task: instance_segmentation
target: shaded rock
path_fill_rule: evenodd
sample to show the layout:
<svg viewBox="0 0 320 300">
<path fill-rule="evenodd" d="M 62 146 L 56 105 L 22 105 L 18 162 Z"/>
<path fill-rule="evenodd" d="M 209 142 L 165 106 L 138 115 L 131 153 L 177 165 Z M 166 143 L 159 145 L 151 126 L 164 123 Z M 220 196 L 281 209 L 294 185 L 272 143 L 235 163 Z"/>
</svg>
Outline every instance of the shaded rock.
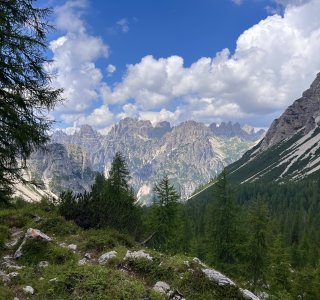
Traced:
<svg viewBox="0 0 320 300">
<path fill-rule="evenodd" d="M 34 294 L 34 289 L 30 286 L 25 286 L 23 289 L 23 291 L 27 294 Z"/>
<path fill-rule="evenodd" d="M 111 251 L 109 252 L 108 252 L 100 256 L 98 259 L 99 264 L 103 264 L 108 263 L 106 262 L 112 258 L 117 256 L 117 252 L 115 251 Z"/>
<path fill-rule="evenodd" d="M 143 250 L 136 251 L 132 251 L 128 250 L 124 258 L 124 260 L 131 258 L 144 258 L 149 260 L 153 260 L 153 258 L 147 253 Z"/>
<path fill-rule="evenodd" d="M 78 265 L 83 265 L 87 264 L 88 261 L 87 258 L 82 258 L 84 259 L 79 260 Z"/>
<path fill-rule="evenodd" d="M 5 247 L 9 249 L 11 249 L 15 247 L 17 245 L 24 234 L 25 233 L 21 230 L 13 230 L 13 233 L 11 235 L 11 239 L 6 244 L 5 242 Z"/>
<path fill-rule="evenodd" d="M 63 248 L 67 248 L 68 247 L 66 243 L 62 242 L 64 243 L 60 243 L 59 246 Z"/>
<path fill-rule="evenodd" d="M 20 275 L 19 274 L 18 272 L 10 272 L 7 276 L 10 278 L 16 277 Z"/>
<path fill-rule="evenodd" d="M 162 281 L 158 281 L 153 287 L 153 291 L 154 290 L 164 295 L 169 299 L 178 300 L 185 300 L 185 299 L 182 294 L 181 294 L 177 291 L 173 291 L 167 283 Z"/>
<path fill-rule="evenodd" d="M 92 258 L 90 253 L 85 253 L 84 256 L 86 259 L 90 260 Z"/>
<path fill-rule="evenodd" d="M 22 256 L 23 254 L 22 249 L 24 245 L 28 239 L 39 239 L 48 242 L 52 241 L 52 239 L 48 236 L 37 229 L 29 228 L 27 231 L 23 240 L 16 252 L 15 251 L 14 258 L 16 259 Z"/>
<path fill-rule="evenodd" d="M 10 279 L 6 273 L 2 271 L 0 271 L 0 277 L 2 282 L 6 283 L 10 281 Z"/>
<path fill-rule="evenodd" d="M 35 214 L 35 215 L 32 216 L 33 220 L 36 222 L 40 222 L 42 219 L 40 216 Z"/>
<path fill-rule="evenodd" d="M 44 268 L 49 266 L 49 265 L 48 261 L 40 261 L 38 265 L 40 267 Z"/>
<path fill-rule="evenodd" d="M 199 258 L 195 257 L 193 259 L 194 264 L 195 263 L 196 263 L 205 268 L 207 268 L 207 264 L 206 266 Z"/>
</svg>

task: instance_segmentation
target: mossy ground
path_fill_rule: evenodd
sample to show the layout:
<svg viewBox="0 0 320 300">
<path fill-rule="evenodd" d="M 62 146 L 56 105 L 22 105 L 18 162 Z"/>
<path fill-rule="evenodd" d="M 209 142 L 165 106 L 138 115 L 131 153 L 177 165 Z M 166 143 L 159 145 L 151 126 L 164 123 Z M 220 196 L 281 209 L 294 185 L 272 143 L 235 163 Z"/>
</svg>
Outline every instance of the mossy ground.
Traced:
<svg viewBox="0 0 320 300">
<path fill-rule="evenodd" d="M 24 230 L 24 232 L 29 228 L 36 228 L 53 238 L 53 242 L 43 242 L 39 240 L 29 240 L 23 248 L 23 256 L 15 262 L 25 267 L 17 271 L 19 275 L 6 284 L 0 280 L 0 299 L 12 299 L 16 297 L 23 299 L 108 299 L 112 300 L 121 299 L 153 299 L 157 300 L 165 299 L 163 295 L 153 291 L 152 287 L 158 281 L 165 281 L 170 285 L 172 290 L 177 290 L 187 299 L 243 299 L 238 294 L 238 288 L 222 288 L 209 281 L 200 270 L 200 266 L 192 262 L 192 258 L 181 255 L 171 256 L 160 253 L 152 249 L 143 249 L 152 256 L 153 260 L 141 259 L 130 259 L 124 260 L 127 250 L 142 250 L 141 246 L 128 236 L 113 229 L 97 229 L 83 230 L 72 222 L 66 220 L 59 215 L 55 207 L 47 203 L 43 203 L 24 205 L 20 207 L 0 210 L 0 257 L 14 253 L 20 243 L 13 249 L 6 249 L 5 244 L 10 238 L 12 230 Z M 96 259 L 102 254 L 112 250 L 117 251 L 117 257 L 113 258 L 104 265 L 99 265 Z M 91 261 L 82 266 L 77 263 L 83 258 L 85 253 L 90 253 L 92 257 Z M 32 295 L 25 295 L 22 289 L 27 285 L 32 286 L 36 292 Z M 77 251 L 72 251 L 60 246 L 61 243 L 77 245 Z M 49 266 L 44 268 L 37 265 L 42 261 L 49 261 Z M 0 268 L 7 273 L 16 270 L 4 270 L 0 264 Z"/>
</svg>

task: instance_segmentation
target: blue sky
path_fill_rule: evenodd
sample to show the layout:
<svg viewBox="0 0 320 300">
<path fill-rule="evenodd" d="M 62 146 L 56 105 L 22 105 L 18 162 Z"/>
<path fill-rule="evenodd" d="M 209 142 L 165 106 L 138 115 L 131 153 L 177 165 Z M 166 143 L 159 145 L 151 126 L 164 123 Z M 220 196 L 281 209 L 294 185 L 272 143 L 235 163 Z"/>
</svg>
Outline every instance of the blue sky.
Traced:
<svg viewBox="0 0 320 300">
<path fill-rule="evenodd" d="M 258 127 L 267 127 L 311 82 L 316 73 L 320 71 L 319 45 L 320 31 L 320 0 L 163 0 L 114 0 L 102 1 L 92 0 L 44 1 L 40 4 L 54 6 L 53 22 L 58 30 L 49 36 L 51 51 L 49 55 L 55 60 L 50 69 L 57 75 L 52 85 L 64 88 L 65 103 L 52 113 L 59 127 L 70 127 L 85 123 L 105 132 L 116 122 L 127 116 L 150 120 L 154 122 L 165 120 L 176 123 L 191 119 L 207 123 L 226 121 L 237 121 L 243 124 L 248 123 Z"/>
</svg>

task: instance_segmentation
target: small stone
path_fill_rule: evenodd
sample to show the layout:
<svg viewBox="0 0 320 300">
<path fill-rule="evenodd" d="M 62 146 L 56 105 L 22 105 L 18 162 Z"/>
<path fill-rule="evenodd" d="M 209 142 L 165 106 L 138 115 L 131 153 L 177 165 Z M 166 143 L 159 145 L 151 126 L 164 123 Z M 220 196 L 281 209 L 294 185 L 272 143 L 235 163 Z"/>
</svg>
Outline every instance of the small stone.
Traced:
<svg viewBox="0 0 320 300">
<path fill-rule="evenodd" d="M 250 291 L 245 289 L 241 289 L 240 287 L 240 290 L 243 295 L 244 299 L 249 300 L 260 300 L 260 298 L 255 295 Z"/>
<path fill-rule="evenodd" d="M 34 294 L 34 289 L 30 286 L 25 286 L 23 289 L 23 291 L 27 294 Z"/>
<path fill-rule="evenodd" d="M 20 299 L 16 297 L 15 296 L 13 300 L 18 300 Z"/>
<path fill-rule="evenodd" d="M 50 282 L 57 282 L 59 280 L 57 278 L 53 278 L 48 281 Z"/>
<path fill-rule="evenodd" d="M 79 259 L 78 265 L 83 265 L 87 264 L 87 260 L 88 259 L 84 258 L 80 260 Z"/>
<path fill-rule="evenodd" d="M 207 267 L 199 258 L 195 257 L 193 258 L 193 262 L 194 262 L 205 268 L 207 268 Z"/>
<path fill-rule="evenodd" d="M 145 258 L 152 261 L 154 259 L 147 253 L 143 251 L 145 250 L 133 251 L 132 252 L 128 250 L 124 258 L 125 260 L 129 258 Z"/>
<path fill-rule="evenodd" d="M 153 287 L 153 291 L 154 290 L 158 292 L 166 295 L 170 292 L 170 288 L 169 284 L 166 284 L 168 283 L 162 281 L 158 281 Z"/>
<path fill-rule="evenodd" d="M 45 268 L 49 266 L 49 262 L 47 261 L 40 261 L 38 265 L 40 267 Z"/>
<path fill-rule="evenodd" d="M 108 263 L 106 262 L 112 258 L 117 256 L 117 252 L 115 251 L 109 251 L 111 252 L 104 253 L 104 254 L 100 256 L 98 260 L 99 264 L 103 264 Z"/>
<path fill-rule="evenodd" d="M 89 253 L 85 253 L 84 256 L 86 259 L 90 260 L 91 258 L 91 254 Z"/>
<path fill-rule="evenodd" d="M 77 249 L 77 245 L 73 244 L 71 244 L 67 246 L 68 249 L 74 251 L 78 250 Z"/>
<path fill-rule="evenodd" d="M 16 277 L 20 275 L 19 274 L 18 272 L 10 272 L 7 276 L 10 278 Z"/>
<path fill-rule="evenodd" d="M 35 222 L 39 222 L 43 219 L 38 215 L 33 215 L 33 219 Z"/>
<path fill-rule="evenodd" d="M 67 247 L 66 243 L 60 243 L 59 246 L 63 248 L 67 248 Z"/>
</svg>

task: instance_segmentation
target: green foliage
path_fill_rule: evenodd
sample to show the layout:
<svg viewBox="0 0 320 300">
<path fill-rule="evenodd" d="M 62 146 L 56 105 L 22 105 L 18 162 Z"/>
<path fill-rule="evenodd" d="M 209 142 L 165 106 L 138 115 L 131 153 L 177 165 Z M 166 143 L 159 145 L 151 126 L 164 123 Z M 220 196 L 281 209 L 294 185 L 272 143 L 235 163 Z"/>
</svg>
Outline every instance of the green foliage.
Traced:
<svg viewBox="0 0 320 300">
<path fill-rule="evenodd" d="M 23 254 L 20 260 L 22 264 L 33 265 L 37 265 L 41 261 L 47 261 L 52 264 L 56 264 L 60 265 L 65 263 L 68 261 L 75 260 L 76 256 L 69 250 L 61 247 L 50 242 L 46 242 L 38 239 L 28 239 L 23 248 Z"/>
<path fill-rule="evenodd" d="M 83 249 L 87 251 L 89 250 L 97 252 L 104 252 L 109 251 L 113 249 L 118 246 L 132 247 L 134 244 L 133 240 L 128 236 L 117 231 L 112 229 L 106 229 L 100 230 L 94 229 L 90 229 L 85 232 L 85 241 L 83 247 Z"/>
<path fill-rule="evenodd" d="M 9 237 L 9 229 L 8 227 L 4 225 L 0 225 L 0 254 L 1 252 L 1 251 L 5 249 L 5 244 L 7 240 Z"/>
<path fill-rule="evenodd" d="M 59 211 L 66 219 L 75 221 L 75 223 L 84 228 L 102 228 L 111 227 L 131 234 L 136 237 L 139 233 L 140 221 L 140 208 L 135 204 L 136 200 L 133 191 L 128 184 L 129 174 L 126 164 L 121 154 L 117 153 L 113 161 L 110 173 L 110 177 L 107 180 L 102 174 L 98 174 L 92 188 L 92 192 L 74 195 L 71 191 L 64 192 L 60 195 L 59 204 Z"/>
<path fill-rule="evenodd" d="M 248 234 L 249 234 L 248 249 L 248 278 L 252 284 L 252 291 L 261 290 L 266 283 L 267 258 L 268 256 L 267 236 L 268 216 L 268 209 L 266 205 L 261 198 L 259 198 L 251 203 L 249 210 L 249 219 L 248 219 L 250 228 Z"/>
<path fill-rule="evenodd" d="M 215 300 L 226 299 L 224 300 L 239 299 L 244 299 L 239 293 L 239 289 L 231 286 L 221 287 L 212 283 L 208 279 L 198 268 L 196 271 L 186 273 L 186 275 L 182 280 L 181 286 L 185 292 L 186 299 L 203 300 L 201 299 Z"/>
<path fill-rule="evenodd" d="M 17 179 L 22 180 L 21 171 L 24 166 L 24 162 L 34 148 L 43 145 L 48 139 L 47 133 L 51 123 L 48 119 L 44 117 L 44 113 L 53 108 L 60 100 L 61 90 L 55 90 L 50 86 L 51 76 L 45 67 L 47 61 L 45 53 L 47 49 L 46 35 L 51 28 L 46 19 L 51 11 L 46 8 L 37 8 L 34 0 L 15 0 L 13 1 L 0 1 L 0 66 L 1 70 L 0 79 L 0 178 L 0 202 L 4 201 L 7 194 L 11 192 L 9 186 Z"/>
<path fill-rule="evenodd" d="M 67 221 L 61 216 L 53 216 L 52 218 L 46 219 L 39 224 L 39 229 L 49 234 L 57 234 L 61 236 L 76 234 L 78 230 L 78 227 L 71 221 Z"/>
<path fill-rule="evenodd" d="M 155 197 L 153 205 L 149 212 L 149 219 L 147 220 L 149 229 L 152 233 L 152 238 L 148 241 L 148 245 L 156 248 L 162 251 L 172 251 L 177 250 L 176 247 L 178 238 L 177 233 L 178 232 L 177 227 L 182 224 L 179 224 L 179 214 L 178 207 L 179 209 L 178 201 L 180 197 L 176 191 L 173 185 L 170 184 L 168 176 L 164 176 L 154 187 Z"/>
<path fill-rule="evenodd" d="M 237 209 L 235 204 L 233 195 L 232 195 L 228 184 L 226 172 L 224 170 L 218 178 L 216 183 L 214 186 L 214 195 L 215 201 L 211 207 L 209 212 L 208 229 L 207 228 L 208 234 L 207 235 L 210 242 L 210 253 L 208 255 L 209 259 L 223 271 L 228 271 L 236 265 L 237 255 L 237 251 L 236 247 L 237 239 Z"/>
</svg>

